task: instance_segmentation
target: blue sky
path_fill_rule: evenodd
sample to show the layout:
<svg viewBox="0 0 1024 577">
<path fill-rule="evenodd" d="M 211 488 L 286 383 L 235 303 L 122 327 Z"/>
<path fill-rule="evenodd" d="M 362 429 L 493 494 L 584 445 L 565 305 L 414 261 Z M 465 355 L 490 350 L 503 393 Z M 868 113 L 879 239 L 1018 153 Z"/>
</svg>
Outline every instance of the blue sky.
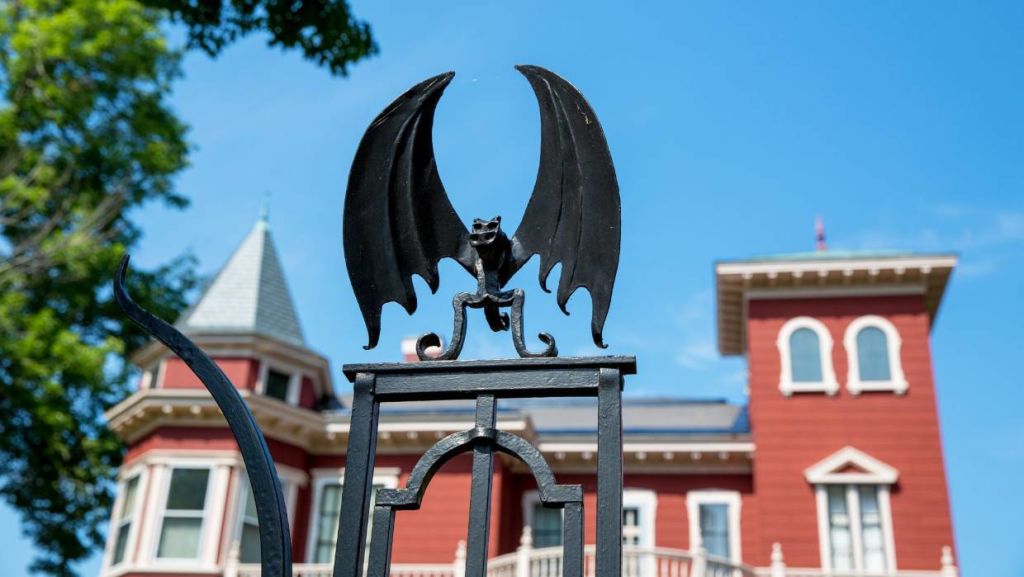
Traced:
<svg viewBox="0 0 1024 577">
<path fill-rule="evenodd" d="M 712 263 L 717 259 L 813 249 L 813 217 L 824 216 L 831 248 L 957 251 L 962 256 L 933 331 L 933 351 L 959 558 L 966 576 L 1009 577 L 1024 573 L 1024 551 L 1016 528 L 1024 511 L 1016 481 L 1024 474 L 1023 389 L 1018 367 L 1024 267 L 1024 4 L 1009 2 L 650 2 L 638 7 L 598 2 L 355 2 L 353 9 L 373 24 L 382 54 L 353 68 L 348 79 L 333 78 L 298 56 L 267 48 L 260 37 L 240 42 L 215 60 L 189 54 L 173 103 L 192 128 L 193 162 L 177 183 L 193 204 L 183 213 L 148 206 L 137 215 L 147 234 L 134 256 L 148 266 L 190 249 L 208 274 L 219 267 L 254 223 L 266 191 L 271 191 L 270 220 L 309 343 L 329 356 L 336 374 L 341 363 L 397 359 L 399 337 L 431 330 L 450 331 L 450 295 L 473 285 L 451 262 L 442 266 L 441 288 L 434 297 L 419 283 L 420 313 L 410 319 L 395 304 L 387 307 L 380 348 L 364 352 L 365 332 L 343 268 L 340 219 L 346 173 L 362 131 L 385 104 L 417 81 L 450 68 L 458 73 L 438 109 L 435 132 L 439 171 L 462 218 L 500 216 L 514 230 L 533 186 L 539 146 L 537 105 L 527 83 L 511 67 L 519 62 L 543 65 L 573 81 L 596 109 L 609 139 L 622 191 L 623 247 L 617 287 L 605 333 L 611 352 L 637 354 L 641 373 L 627 383 L 630 394 L 744 398 L 744 359 L 718 357 L 715 346 Z M 565 354 L 590 354 L 586 294 L 576 294 L 564 318 L 527 272 L 519 276 L 529 292 L 527 332 L 551 331 Z M 8 575 L 24 575 L 31 553 L 10 510 L 1 509 L 0 526 Z M 465 357 L 510 354 L 508 336 L 491 334 L 475 318 Z M 83 564 L 84 575 L 96 575 L 99 561 Z"/>
</svg>

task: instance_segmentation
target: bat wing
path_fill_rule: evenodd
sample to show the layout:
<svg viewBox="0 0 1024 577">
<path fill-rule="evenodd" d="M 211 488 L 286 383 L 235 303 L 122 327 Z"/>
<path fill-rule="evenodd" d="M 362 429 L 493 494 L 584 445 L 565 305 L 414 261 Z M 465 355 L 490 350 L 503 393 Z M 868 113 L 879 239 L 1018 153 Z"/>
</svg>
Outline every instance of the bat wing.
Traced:
<svg viewBox="0 0 1024 577">
<path fill-rule="evenodd" d="M 619 258 L 620 240 L 620 200 L 617 180 L 605 136 L 593 110 L 576 88 L 556 74 L 537 66 L 516 66 L 518 70 L 528 79 L 539 101 L 542 133 L 539 170 L 534 190 L 521 222 L 512 239 L 512 262 L 506 277 L 511 276 L 535 254 L 540 256 L 540 285 L 547 291 L 546 280 L 553 267 L 561 262 L 561 270 L 556 297 L 560 308 L 567 314 L 566 303 L 577 288 L 584 287 L 590 292 L 593 307 L 591 327 L 594 342 L 604 349 L 602 332 L 609 306 Z"/>
<path fill-rule="evenodd" d="M 385 302 L 397 302 L 411 315 L 416 309 L 417 303 L 411 275 L 420 275 L 434 293 L 438 286 L 437 262 L 446 256 L 455 259 L 472 274 L 474 262 L 466 228 L 455 212 L 438 175 L 432 143 L 432 124 L 437 103 L 454 74 L 450 72 L 428 79 L 413 87 L 387 107 L 372 123 L 362 138 L 352 165 L 344 206 L 343 241 L 348 273 L 368 331 L 368 349 L 375 347 L 379 339 L 381 310 Z"/>
</svg>

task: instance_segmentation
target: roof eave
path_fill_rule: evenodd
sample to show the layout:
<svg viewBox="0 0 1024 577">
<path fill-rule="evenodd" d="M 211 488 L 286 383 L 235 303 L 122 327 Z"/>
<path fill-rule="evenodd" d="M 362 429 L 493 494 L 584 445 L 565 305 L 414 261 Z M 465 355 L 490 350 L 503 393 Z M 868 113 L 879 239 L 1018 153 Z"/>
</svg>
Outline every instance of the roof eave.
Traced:
<svg viewBox="0 0 1024 577">
<path fill-rule="evenodd" d="M 760 298 L 785 298 L 795 295 L 810 297 L 844 296 L 876 294 L 897 294 L 911 289 L 918 290 L 924 295 L 931 323 L 935 318 L 950 276 L 957 263 L 958 255 L 951 253 L 837 258 L 804 258 L 789 260 L 760 259 L 718 262 L 715 266 L 718 345 L 720 353 L 725 356 L 742 355 L 747 351 L 745 330 L 748 301 L 753 291 Z"/>
</svg>

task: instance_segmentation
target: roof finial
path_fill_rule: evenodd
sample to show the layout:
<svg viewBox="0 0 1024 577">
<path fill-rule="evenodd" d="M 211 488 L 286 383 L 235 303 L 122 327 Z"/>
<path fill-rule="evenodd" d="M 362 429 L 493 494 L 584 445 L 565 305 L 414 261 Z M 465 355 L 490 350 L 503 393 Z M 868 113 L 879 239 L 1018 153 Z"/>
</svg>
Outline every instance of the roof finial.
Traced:
<svg viewBox="0 0 1024 577">
<path fill-rule="evenodd" d="M 823 251 L 827 250 L 826 238 L 824 222 L 822 217 L 818 215 L 815 220 L 816 248 L 817 251 Z"/>
<path fill-rule="evenodd" d="M 269 216 L 269 208 L 271 192 L 269 190 L 264 192 L 264 199 L 261 205 L 259 219 L 258 224 L 264 227 L 268 226 Z"/>
</svg>

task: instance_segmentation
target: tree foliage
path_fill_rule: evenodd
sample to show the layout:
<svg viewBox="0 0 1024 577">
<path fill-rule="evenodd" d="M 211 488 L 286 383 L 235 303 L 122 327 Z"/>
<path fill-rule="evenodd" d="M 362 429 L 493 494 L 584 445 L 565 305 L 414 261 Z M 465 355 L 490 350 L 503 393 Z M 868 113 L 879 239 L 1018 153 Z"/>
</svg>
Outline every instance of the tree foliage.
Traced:
<svg viewBox="0 0 1024 577">
<path fill-rule="evenodd" d="M 187 200 L 174 191 L 174 176 L 187 165 L 186 127 L 168 104 L 172 82 L 179 76 L 181 53 L 167 45 L 164 22 L 175 18 L 187 27 L 191 44 L 213 54 L 240 35 L 260 28 L 270 31 L 272 44 L 299 48 L 335 72 L 344 73 L 345 65 L 375 50 L 366 25 L 353 21 L 344 2 L 291 2 L 234 0 L 228 4 L 187 0 L 1 0 L 0 5 L 0 498 L 20 512 L 24 531 L 36 543 L 39 554 L 31 569 L 54 575 L 74 577 L 74 563 L 89 556 L 104 541 L 100 531 L 112 504 L 112 475 L 121 462 L 123 447 L 103 423 L 102 412 L 127 394 L 130 372 L 117 359 L 145 343 L 145 336 L 123 318 L 112 301 L 110 283 L 118 260 L 142 235 L 132 218 L 134 211 L 152 200 L 183 208 Z M 163 318 L 174 318 L 184 308 L 186 294 L 196 283 L 191 258 L 181 257 L 151 270 L 133 269 L 130 288 L 137 301 Z M 324 9 L 322 21 L 313 11 Z"/>
<path fill-rule="evenodd" d="M 346 76 L 348 64 L 377 53 L 377 49 L 368 24 L 354 18 L 345 0 L 217 0 L 205 1 L 175 0 L 144 0 L 150 5 L 167 10 L 173 19 L 187 26 L 190 46 L 201 49 L 211 55 L 216 55 L 225 46 L 242 36 L 254 31 L 270 32 L 269 45 L 287 48 L 300 48 L 305 57 L 329 68 L 332 73 Z"/>
</svg>

